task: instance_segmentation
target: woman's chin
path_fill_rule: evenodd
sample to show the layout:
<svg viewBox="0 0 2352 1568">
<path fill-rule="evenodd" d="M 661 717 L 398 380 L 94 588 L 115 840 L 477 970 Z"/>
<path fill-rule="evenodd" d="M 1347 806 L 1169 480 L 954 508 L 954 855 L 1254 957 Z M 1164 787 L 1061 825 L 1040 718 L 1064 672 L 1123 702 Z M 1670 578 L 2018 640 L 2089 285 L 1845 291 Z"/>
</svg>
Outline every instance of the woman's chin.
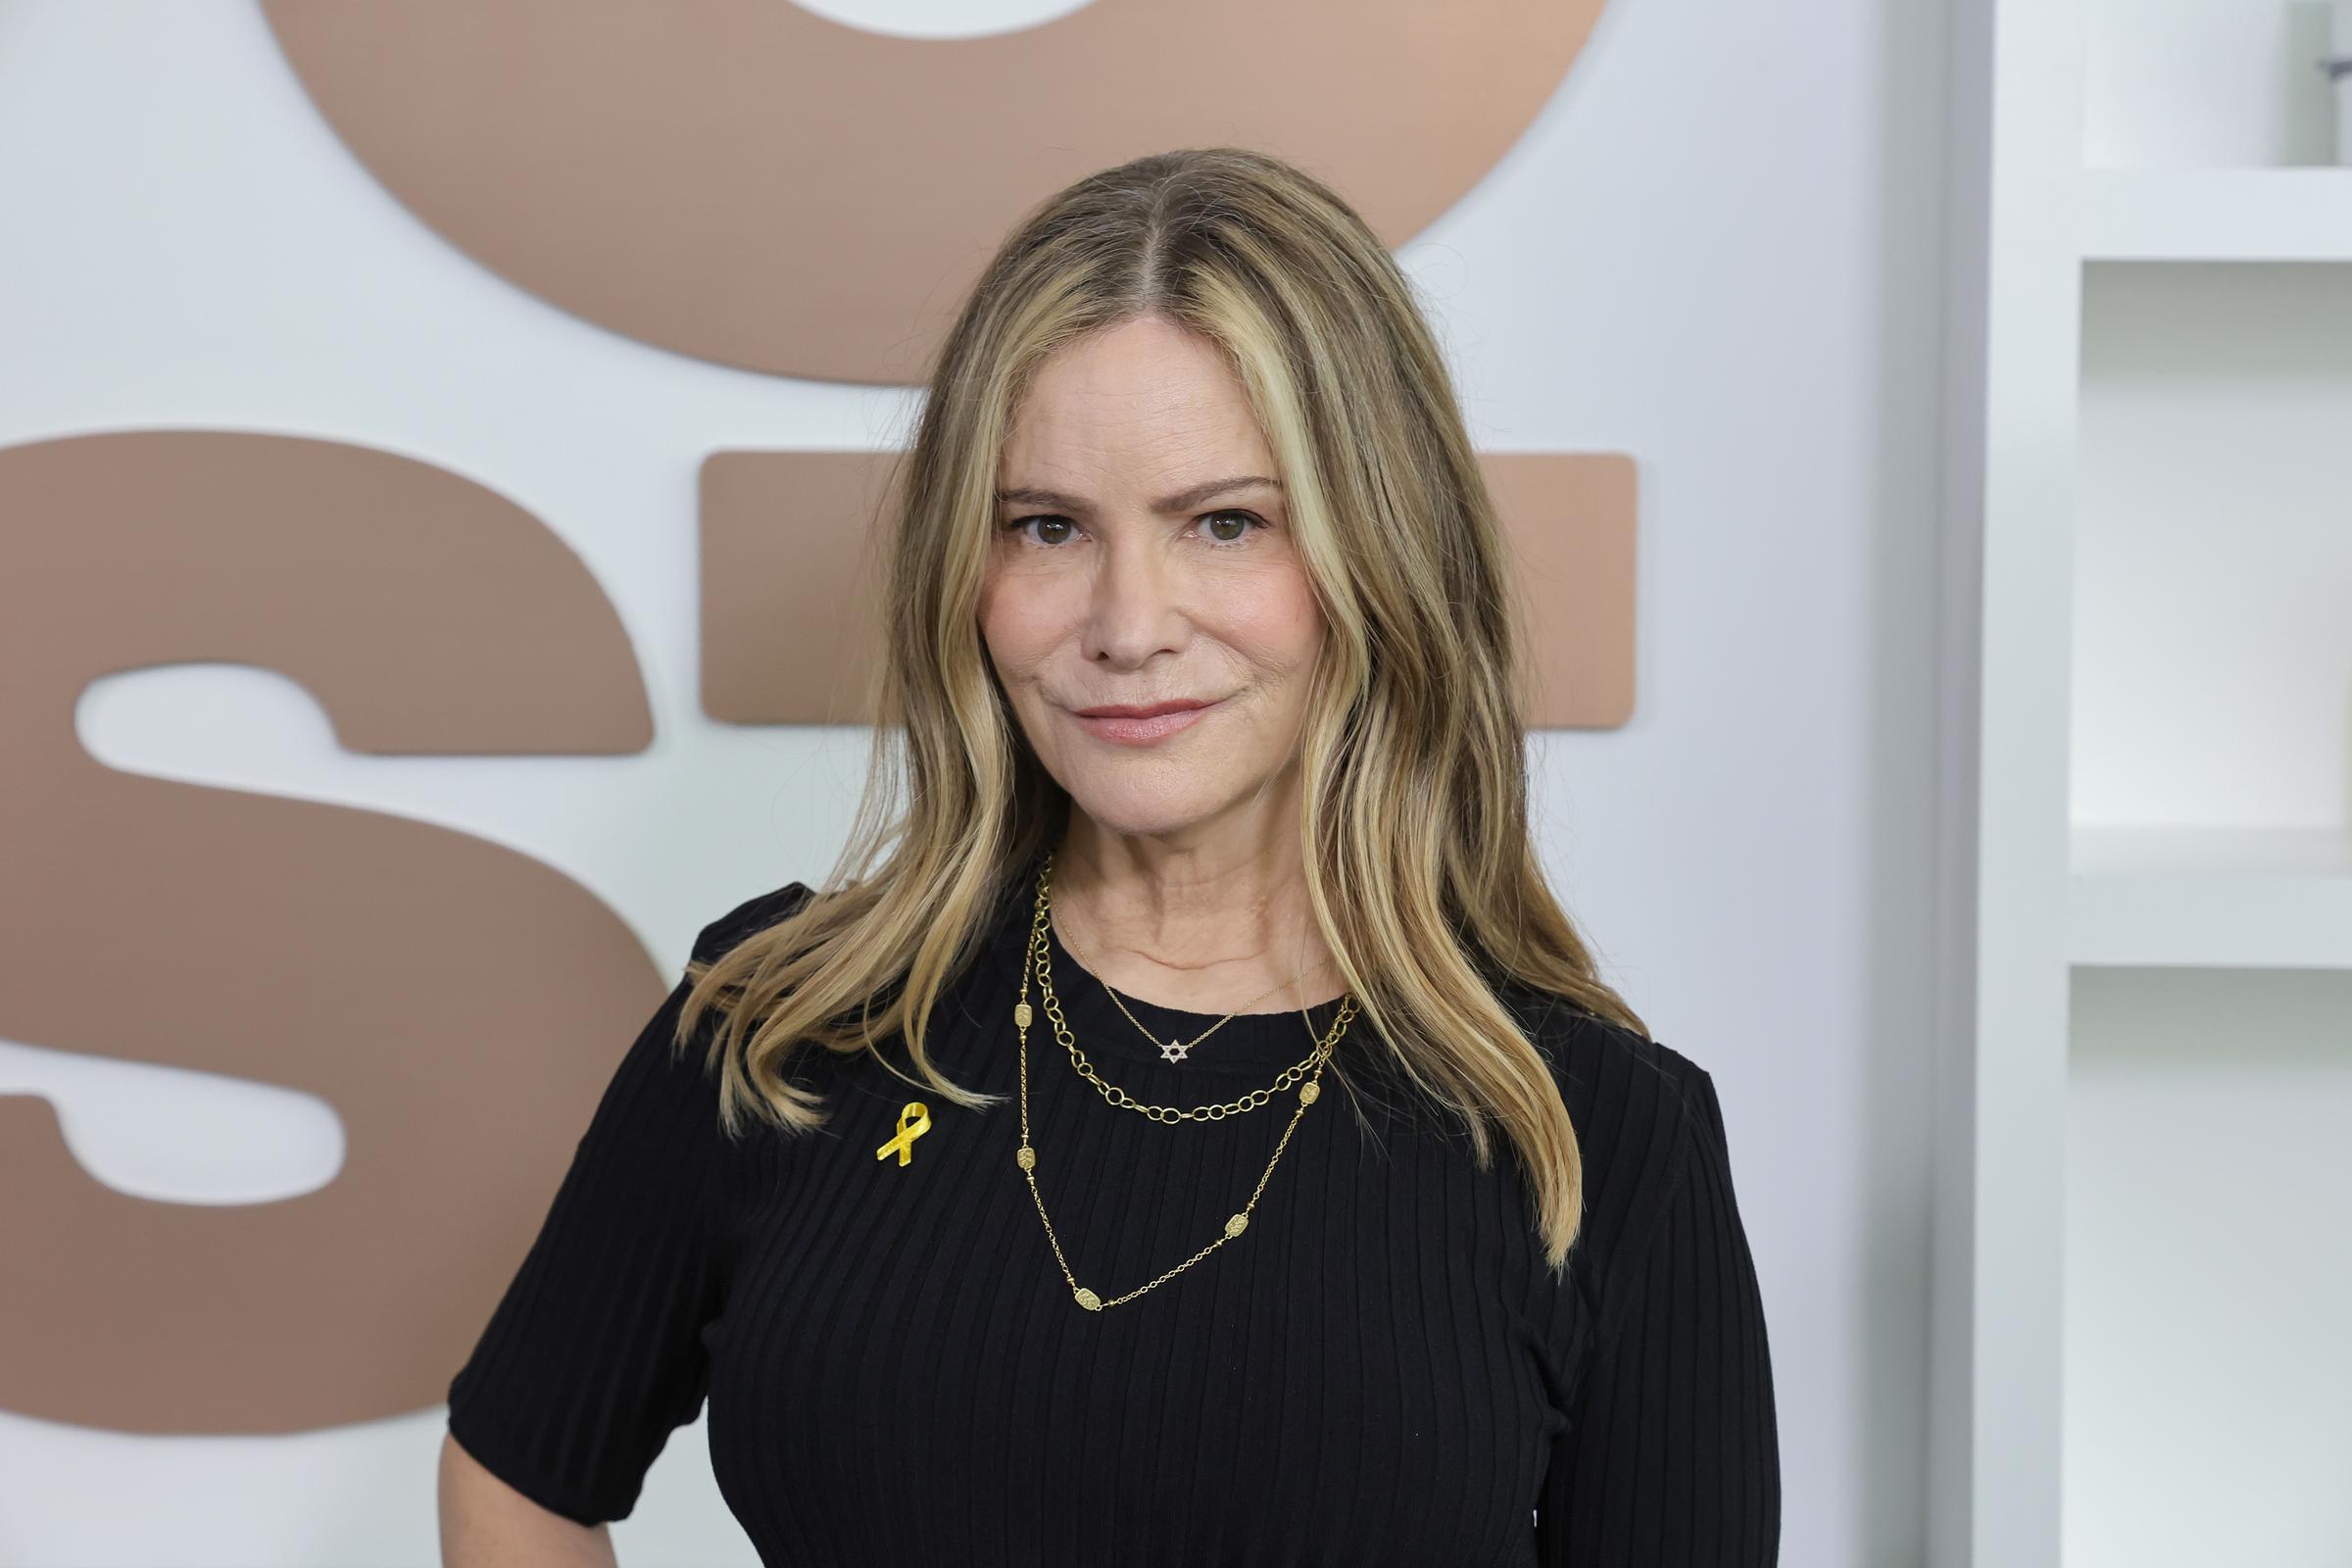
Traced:
<svg viewBox="0 0 2352 1568">
<path fill-rule="evenodd" d="M 1101 831 L 1138 837 L 1172 837 L 1210 823 L 1234 804 L 1222 795 L 1211 798 L 1189 793 L 1173 796 L 1164 791 L 1150 789 L 1122 789 L 1107 781 L 1100 788 L 1071 790 L 1072 803 Z"/>
</svg>

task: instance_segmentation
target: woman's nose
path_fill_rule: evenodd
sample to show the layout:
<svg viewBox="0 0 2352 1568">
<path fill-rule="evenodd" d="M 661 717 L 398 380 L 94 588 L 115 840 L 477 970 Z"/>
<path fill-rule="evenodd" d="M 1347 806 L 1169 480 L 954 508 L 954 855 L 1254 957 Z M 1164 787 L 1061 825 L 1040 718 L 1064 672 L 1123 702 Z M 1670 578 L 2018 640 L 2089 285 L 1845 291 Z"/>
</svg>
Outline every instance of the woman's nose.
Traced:
<svg viewBox="0 0 2352 1568">
<path fill-rule="evenodd" d="M 1117 537 L 1100 553 L 1088 604 L 1088 654 L 1124 666 L 1138 665 L 1154 653 L 1173 646 L 1181 620 L 1181 569 L 1150 541 L 1131 534 Z"/>
</svg>

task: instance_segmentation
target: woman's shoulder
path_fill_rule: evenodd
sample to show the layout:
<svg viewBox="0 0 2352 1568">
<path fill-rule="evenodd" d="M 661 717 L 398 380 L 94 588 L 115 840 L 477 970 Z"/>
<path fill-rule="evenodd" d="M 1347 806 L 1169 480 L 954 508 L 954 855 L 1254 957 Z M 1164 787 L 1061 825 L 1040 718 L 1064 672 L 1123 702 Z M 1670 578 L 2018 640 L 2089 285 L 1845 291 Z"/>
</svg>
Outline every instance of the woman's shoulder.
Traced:
<svg viewBox="0 0 2352 1568">
<path fill-rule="evenodd" d="M 794 881 L 756 895 L 740 903 L 703 927 L 693 945 L 693 957 L 704 962 L 714 960 L 743 941 L 774 925 L 794 913 L 813 896 L 813 891 L 806 882 Z"/>
<path fill-rule="evenodd" d="M 1513 987 L 1505 1001 L 1551 1070 L 1578 1138 L 1584 1172 L 1584 1211 L 1588 1223 L 1577 1248 L 1588 1301 L 1606 1327 L 1598 1302 L 1612 1297 L 1610 1280 L 1638 1277 L 1639 1266 L 1686 1190 L 1729 1200 L 1729 1155 L 1721 1107 L 1711 1076 L 1689 1056 L 1635 1028 L 1597 1015 L 1566 997 Z"/>
<path fill-rule="evenodd" d="M 1668 1151 L 1708 1113 L 1714 1089 L 1706 1071 L 1683 1053 L 1616 1020 L 1603 1017 L 1569 997 L 1510 981 L 1496 993 L 1549 1067 L 1581 1140 L 1605 1135 L 1617 1142 Z"/>
</svg>

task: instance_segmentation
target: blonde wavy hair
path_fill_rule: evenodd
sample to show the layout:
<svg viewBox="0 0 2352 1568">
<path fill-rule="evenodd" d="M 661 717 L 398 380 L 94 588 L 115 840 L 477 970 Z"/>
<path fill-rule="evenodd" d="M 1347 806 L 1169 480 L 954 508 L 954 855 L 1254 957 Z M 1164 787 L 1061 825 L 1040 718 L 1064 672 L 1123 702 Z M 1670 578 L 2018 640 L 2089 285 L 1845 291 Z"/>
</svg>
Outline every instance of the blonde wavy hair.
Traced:
<svg viewBox="0 0 2352 1568">
<path fill-rule="evenodd" d="M 1026 214 L 991 261 L 936 354 L 917 434 L 895 469 L 881 539 L 886 625 L 867 789 L 834 872 L 796 911 L 710 960 L 693 960 L 676 1038 L 682 1050 L 707 1008 L 723 1017 L 706 1050 L 721 1069 L 720 1115 L 731 1137 L 752 1118 L 798 1132 L 823 1123 L 822 1095 L 787 1077 L 792 1054 L 809 1045 L 848 1054 L 903 1035 L 916 1085 L 974 1109 L 1004 1101 L 949 1081 L 925 1050 L 934 1007 L 985 943 L 988 913 L 1031 856 L 1057 842 L 1071 803 L 1028 746 L 987 655 L 976 612 L 991 540 L 1000 457 L 1026 386 L 1048 357 L 1088 335 L 1150 314 L 1217 344 L 1244 386 L 1280 468 L 1294 538 L 1327 625 L 1302 734 L 1299 840 L 1313 918 L 1364 1018 L 1414 1087 L 1463 1118 L 1482 1170 L 1497 1125 L 1518 1152 L 1549 1266 L 1560 1270 L 1582 1226 L 1580 1146 L 1551 1070 L 1499 990 L 1514 983 L 1647 1037 L 1643 1023 L 1598 975 L 1584 941 L 1544 882 L 1531 839 L 1504 539 L 1439 349 L 1395 258 L 1341 196 L 1297 167 L 1251 150 L 1208 147 L 1151 155 L 1082 179 Z"/>
</svg>

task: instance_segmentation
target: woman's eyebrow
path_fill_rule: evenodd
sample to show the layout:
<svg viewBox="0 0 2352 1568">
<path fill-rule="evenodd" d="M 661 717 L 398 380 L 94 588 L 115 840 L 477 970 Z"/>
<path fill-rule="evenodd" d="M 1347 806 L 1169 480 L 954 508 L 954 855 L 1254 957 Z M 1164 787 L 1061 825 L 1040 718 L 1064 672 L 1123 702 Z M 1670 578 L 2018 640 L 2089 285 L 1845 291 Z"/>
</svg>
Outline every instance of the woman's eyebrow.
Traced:
<svg viewBox="0 0 2352 1568">
<path fill-rule="evenodd" d="M 1189 511 L 1213 498 L 1238 490 L 1255 486 L 1282 489 L 1279 479 L 1258 475 L 1249 475 L 1207 481 L 1154 502 L 1154 510 L 1165 514 Z M 1075 514 L 1092 511 L 1091 504 L 1082 499 L 1050 489 L 1024 486 L 998 489 L 996 495 L 997 503 L 1055 507 Z"/>
</svg>

